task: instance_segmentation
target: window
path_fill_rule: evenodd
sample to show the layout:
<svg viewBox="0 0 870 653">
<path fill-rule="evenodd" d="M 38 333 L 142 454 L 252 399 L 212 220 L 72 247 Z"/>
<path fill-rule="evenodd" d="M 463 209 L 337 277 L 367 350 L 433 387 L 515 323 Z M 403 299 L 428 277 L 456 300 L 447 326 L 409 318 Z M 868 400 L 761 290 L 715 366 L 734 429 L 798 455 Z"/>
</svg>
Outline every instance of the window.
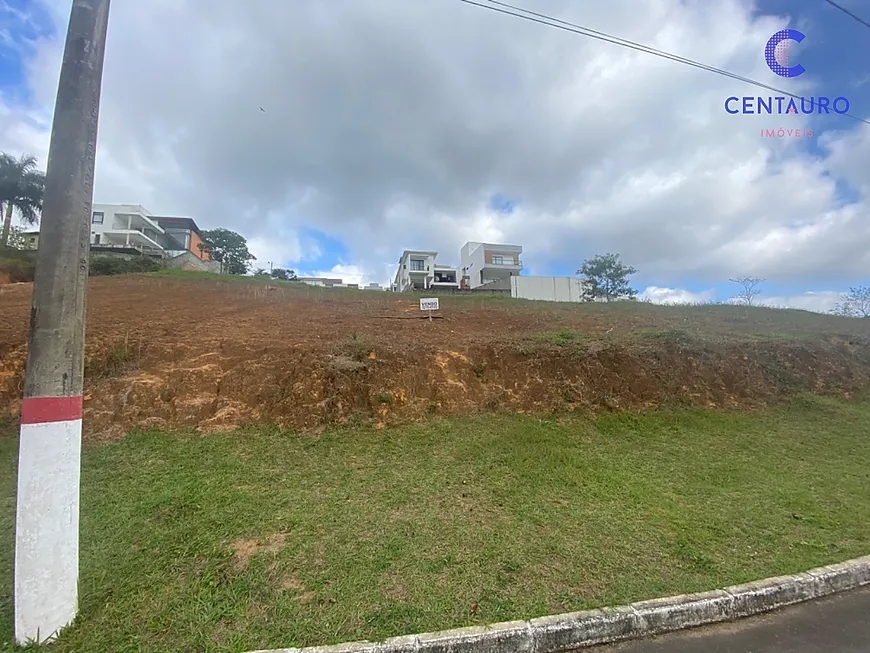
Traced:
<svg viewBox="0 0 870 653">
<path fill-rule="evenodd" d="M 492 263 L 495 265 L 503 265 L 504 261 L 503 256 L 499 255 L 494 255 L 492 258 Z"/>
<path fill-rule="evenodd" d="M 94 244 L 99 245 L 100 243 L 100 234 L 95 234 L 94 237 Z"/>
<path fill-rule="evenodd" d="M 424 271 L 424 261 L 420 259 L 411 259 L 411 271 Z"/>
<path fill-rule="evenodd" d="M 104 220 L 104 212 L 93 212 L 92 223 L 95 224 L 103 224 Z"/>
</svg>

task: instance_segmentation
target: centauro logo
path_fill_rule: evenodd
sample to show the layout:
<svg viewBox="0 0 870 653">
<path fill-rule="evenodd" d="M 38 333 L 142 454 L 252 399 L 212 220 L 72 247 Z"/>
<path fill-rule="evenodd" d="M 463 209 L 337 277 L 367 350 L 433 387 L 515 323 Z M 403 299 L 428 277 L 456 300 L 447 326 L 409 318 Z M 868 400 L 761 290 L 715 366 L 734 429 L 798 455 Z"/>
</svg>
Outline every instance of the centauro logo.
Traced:
<svg viewBox="0 0 870 653">
<path fill-rule="evenodd" d="M 728 114 L 742 114 L 794 116 L 829 115 L 834 114 L 847 115 L 851 107 L 848 98 L 841 96 L 798 96 L 787 91 L 780 91 L 781 95 L 771 96 L 732 96 L 725 99 L 724 108 Z M 792 78 L 802 75 L 806 70 L 804 66 L 790 60 L 789 43 L 801 43 L 807 36 L 801 32 L 793 29 L 784 29 L 774 33 L 767 42 L 764 49 L 765 61 L 772 72 L 783 78 Z M 791 136 L 803 138 L 814 136 L 812 129 L 789 124 L 773 129 L 761 129 L 761 135 L 766 138 Z"/>
<path fill-rule="evenodd" d="M 787 78 L 796 77 L 804 73 L 805 69 L 802 65 L 798 64 L 789 67 L 789 42 L 794 41 L 800 44 L 806 36 L 798 30 L 790 29 L 784 29 L 775 33 L 768 41 L 765 48 L 765 57 L 767 65 L 776 75 Z"/>
</svg>

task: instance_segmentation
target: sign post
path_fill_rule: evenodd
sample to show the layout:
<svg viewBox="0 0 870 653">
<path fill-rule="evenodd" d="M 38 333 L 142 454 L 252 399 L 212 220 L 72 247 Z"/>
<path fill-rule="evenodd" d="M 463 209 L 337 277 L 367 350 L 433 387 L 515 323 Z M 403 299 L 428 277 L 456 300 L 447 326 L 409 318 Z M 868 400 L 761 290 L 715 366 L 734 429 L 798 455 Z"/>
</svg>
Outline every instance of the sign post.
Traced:
<svg viewBox="0 0 870 653">
<path fill-rule="evenodd" d="M 426 298 L 424 299 L 420 299 L 420 310 L 428 313 L 428 317 L 431 322 L 432 319 L 432 312 L 439 310 L 439 298 Z"/>
</svg>

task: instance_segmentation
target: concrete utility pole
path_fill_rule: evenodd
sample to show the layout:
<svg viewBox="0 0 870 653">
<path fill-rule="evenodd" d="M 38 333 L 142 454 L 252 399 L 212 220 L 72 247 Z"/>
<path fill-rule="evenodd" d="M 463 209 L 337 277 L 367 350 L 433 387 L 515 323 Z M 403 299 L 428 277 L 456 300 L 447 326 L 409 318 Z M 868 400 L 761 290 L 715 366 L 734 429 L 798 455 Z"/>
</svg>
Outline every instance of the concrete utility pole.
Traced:
<svg viewBox="0 0 870 653">
<path fill-rule="evenodd" d="M 76 617 L 78 605 L 79 495 L 85 315 L 91 210 L 100 94 L 110 0 L 73 0 L 59 83 L 46 174 L 46 182 L 32 298 L 29 339 L 21 417 L 15 549 L 15 639 L 18 644 L 49 641 Z"/>
</svg>

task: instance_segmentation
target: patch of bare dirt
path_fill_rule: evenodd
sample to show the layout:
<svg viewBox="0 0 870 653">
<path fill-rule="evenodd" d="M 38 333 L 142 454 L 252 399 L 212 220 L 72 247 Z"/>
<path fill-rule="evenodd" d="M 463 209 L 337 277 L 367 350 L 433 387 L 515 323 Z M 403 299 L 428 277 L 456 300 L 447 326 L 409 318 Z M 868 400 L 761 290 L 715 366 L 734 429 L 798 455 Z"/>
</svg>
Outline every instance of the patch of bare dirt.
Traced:
<svg viewBox="0 0 870 653">
<path fill-rule="evenodd" d="M 797 390 L 844 395 L 867 388 L 870 377 L 870 320 L 848 320 L 790 312 L 766 313 L 757 319 L 737 308 L 679 309 L 652 306 L 548 305 L 449 297 L 442 299 L 442 320 L 417 320 L 417 299 L 394 294 L 281 287 L 270 289 L 242 282 L 130 276 L 89 280 L 84 416 L 87 439 L 119 437 L 132 428 L 194 428 L 203 434 L 259 422 L 316 432 L 328 425 L 364 420 L 380 428 L 436 415 L 506 410 L 528 413 L 584 409 L 633 410 L 675 403 L 713 407 L 760 406 Z M 0 417 L 15 418 L 20 412 L 31 284 L 14 284 L 0 293 Z M 810 320 L 802 328 L 813 337 L 756 338 L 797 328 L 789 320 Z M 538 336 L 564 330 L 580 335 L 561 346 Z"/>
<path fill-rule="evenodd" d="M 240 569 L 246 566 L 252 557 L 260 553 L 275 553 L 279 551 L 284 547 L 287 537 L 287 533 L 277 533 L 260 540 L 250 539 L 238 539 L 231 544 L 234 556 L 234 560 L 236 567 Z"/>
</svg>

